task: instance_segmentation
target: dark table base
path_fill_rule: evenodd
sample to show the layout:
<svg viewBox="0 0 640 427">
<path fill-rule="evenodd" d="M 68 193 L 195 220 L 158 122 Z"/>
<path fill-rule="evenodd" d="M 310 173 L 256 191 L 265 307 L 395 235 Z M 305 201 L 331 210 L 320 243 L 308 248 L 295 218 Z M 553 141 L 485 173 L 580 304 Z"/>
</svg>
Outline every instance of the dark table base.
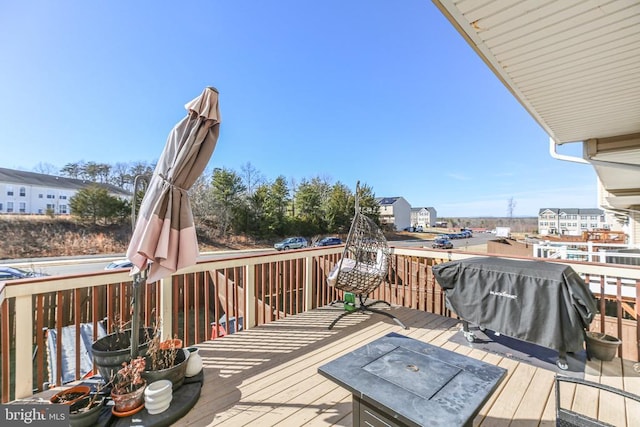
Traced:
<svg viewBox="0 0 640 427">
<path fill-rule="evenodd" d="M 134 426 L 157 427 L 169 426 L 181 418 L 190 411 L 199 399 L 201 388 L 204 378 L 203 370 L 193 377 L 186 378 L 182 386 L 173 392 L 173 397 L 169 408 L 160 414 L 150 415 L 145 408 L 136 414 L 126 417 L 117 417 L 111 413 L 113 406 L 108 404 L 103 408 L 102 413 L 95 427 L 115 427 Z"/>
</svg>

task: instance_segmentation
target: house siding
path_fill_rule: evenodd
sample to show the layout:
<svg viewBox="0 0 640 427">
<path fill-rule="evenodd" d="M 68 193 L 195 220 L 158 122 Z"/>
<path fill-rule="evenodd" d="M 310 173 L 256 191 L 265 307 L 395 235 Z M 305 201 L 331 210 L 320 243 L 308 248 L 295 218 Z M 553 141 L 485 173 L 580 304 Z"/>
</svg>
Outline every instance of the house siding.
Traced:
<svg viewBox="0 0 640 427">
<path fill-rule="evenodd" d="M 538 230 L 540 235 L 546 235 L 555 234 L 577 236 L 581 235 L 585 231 L 591 231 L 599 229 L 612 229 L 612 225 L 602 209 L 590 208 L 583 209 L 577 208 L 544 208 L 539 210 L 538 221 Z"/>
<path fill-rule="evenodd" d="M 130 200 L 132 196 L 127 192 L 115 186 L 43 174 L 0 168 L 0 214 L 46 214 L 49 210 L 56 215 L 70 215 L 69 201 L 80 190 L 93 185 L 99 185 L 107 189 L 112 196 Z"/>
<path fill-rule="evenodd" d="M 411 226 L 416 227 L 420 226 L 424 228 L 430 227 L 434 227 L 436 222 L 437 216 L 436 210 L 432 207 L 424 207 L 420 208 L 411 208 Z"/>
<path fill-rule="evenodd" d="M 379 215 L 381 223 L 392 225 L 397 230 L 402 230 L 411 225 L 411 205 L 402 197 L 385 197 L 377 199 L 380 208 Z"/>
</svg>

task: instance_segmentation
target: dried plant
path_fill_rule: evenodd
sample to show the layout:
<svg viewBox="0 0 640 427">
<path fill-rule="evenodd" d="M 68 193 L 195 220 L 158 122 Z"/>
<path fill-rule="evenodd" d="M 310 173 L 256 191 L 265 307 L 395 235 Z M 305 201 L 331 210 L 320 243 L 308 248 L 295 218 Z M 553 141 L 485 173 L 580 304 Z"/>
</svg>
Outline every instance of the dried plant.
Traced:
<svg viewBox="0 0 640 427">
<path fill-rule="evenodd" d="M 86 412 L 93 408 L 97 401 L 98 396 L 102 393 L 103 388 L 106 386 L 99 382 L 96 386 L 96 391 L 92 393 L 87 401 L 86 405 L 79 407 L 79 405 L 74 405 L 71 411 L 73 413 L 79 413 Z"/>
<path fill-rule="evenodd" d="M 170 368 L 174 366 L 177 354 L 180 349 L 176 344 L 176 340 L 172 339 L 161 341 L 158 323 L 156 323 L 152 337 L 147 337 L 149 341 L 149 346 L 147 352 L 147 356 L 150 365 L 148 370 L 160 370 Z"/>
<path fill-rule="evenodd" d="M 113 380 L 112 379 L 113 387 L 112 392 L 115 394 L 124 394 L 132 392 L 138 389 L 145 382 L 141 375 L 145 368 L 146 363 L 144 357 L 139 357 L 128 362 L 123 362 L 122 367 L 116 374 Z"/>
</svg>

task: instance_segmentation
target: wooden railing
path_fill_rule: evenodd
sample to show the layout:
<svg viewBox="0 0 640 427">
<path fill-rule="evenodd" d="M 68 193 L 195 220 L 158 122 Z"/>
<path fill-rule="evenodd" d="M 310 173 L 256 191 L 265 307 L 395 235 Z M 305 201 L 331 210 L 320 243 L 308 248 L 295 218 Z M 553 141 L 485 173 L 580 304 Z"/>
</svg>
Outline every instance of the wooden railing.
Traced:
<svg viewBox="0 0 640 427">
<path fill-rule="evenodd" d="M 253 255 L 204 261 L 160 281 L 146 285 L 143 291 L 141 321 L 150 326 L 161 317 L 160 328 L 164 337 L 177 336 L 188 346 L 323 306 L 341 297 L 340 292 L 326 286 L 326 275 L 341 255 L 342 247 L 334 247 L 282 252 L 265 255 Z M 54 276 L 7 282 L 0 289 L 0 389 L 2 402 L 31 395 L 46 383 L 60 384 L 63 352 L 62 340 L 58 340 L 55 348 L 47 349 L 46 333 L 53 329 L 60 338 L 64 327 L 72 327 L 74 331 L 76 380 L 80 375 L 80 324 L 92 324 L 96 340 L 99 323 L 110 333 L 117 324 L 130 322 L 131 278 L 128 271 L 102 272 L 70 276 Z M 618 356 L 637 361 L 639 336 L 638 318 L 640 287 L 640 268 L 631 266 L 617 266 L 579 262 L 562 262 L 570 265 L 588 281 L 599 300 L 599 310 L 607 313 L 592 324 L 592 329 L 606 332 L 624 340 Z M 486 254 L 425 249 L 392 248 L 393 259 L 388 280 L 370 296 L 393 304 L 446 316 L 455 316 L 445 308 L 444 296 L 431 271 L 431 267 L 438 263 Z M 49 381 L 47 352 L 54 352 L 57 376 Z"/>
</svg>

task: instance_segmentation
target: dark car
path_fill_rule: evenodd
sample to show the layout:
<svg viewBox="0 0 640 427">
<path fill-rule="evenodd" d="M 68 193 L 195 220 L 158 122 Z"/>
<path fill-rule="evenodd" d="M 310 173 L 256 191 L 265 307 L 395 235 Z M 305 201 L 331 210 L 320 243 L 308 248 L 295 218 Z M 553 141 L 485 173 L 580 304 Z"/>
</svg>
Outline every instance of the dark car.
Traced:
<svg viewBox="0 0 640 427">
<path fill-rule="evenodd" d="M 4 266 L 0 266 L 0 281 L 36 277 L 40 277 L 47 276 L 46 274 L 37 272 L 24 270 L 19 268 Z"/>
<path fill-rule="evenodd" d="M 339 245 L 343 243 L 341 239 L 337 237 L 326 237 L 322 239 L 315 243 L 315 246 L 326 246 Z"/>
<path fill-rule="evenodd" d="M 451 249 L 453 248 L 453 244 L 450 240 L 442 238 L 437 238 L 432 245 L 433 248 L 446 249 Z"/>
</svg>

